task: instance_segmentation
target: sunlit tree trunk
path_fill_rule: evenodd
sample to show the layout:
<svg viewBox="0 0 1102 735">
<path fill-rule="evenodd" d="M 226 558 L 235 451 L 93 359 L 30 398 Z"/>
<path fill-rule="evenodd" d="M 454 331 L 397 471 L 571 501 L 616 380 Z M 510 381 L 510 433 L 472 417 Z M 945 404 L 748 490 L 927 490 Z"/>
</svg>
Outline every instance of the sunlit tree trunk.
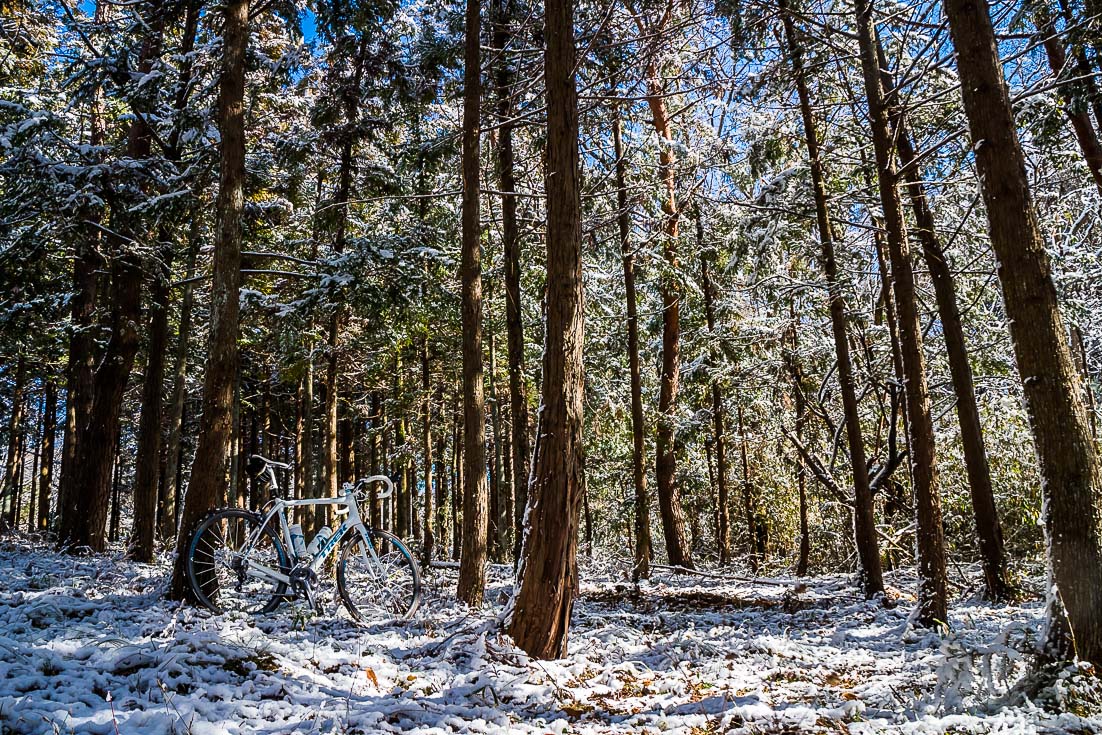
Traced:
<svg viewBox="0 0 1102 735">
<path fill-rule="evenodd" d="M 926 379 L 921 326 L 911 258 L 899 189 L 892 130 L 888 106 L 882 86 L 871 0 L 856 0 L 857 27 L 884 222 L 891 261 L 892 287 L 898 321 L 900 348 L 904 371 L 904 388 L 907 405 L 907 421 L 917 524 L 916 541 L 920 581 L 917 622 L 927 625 L 947 622 L 947 584 L 944 534 L 941 517 L 933 422 Z"/>
<path fill-rule="evenodd" d="M 457 596 L 473 608 L 481 606 L 485 584 L 485 568 L 487 559 L 488 497 L 485 451 L 485 416 L 482 353 L 482 306 L 479 156 L 481 79 L 480 74 L 480 0 L 466 0 L 464 74 L 464 101 L 462 135 L 462 256 L 461 271 L 462 293 L 462 347 L 464 426 L 463 542 Z"/>
<path fill-rule="evenodd" d="M 585 488 L 583 426 L 584 374 L 583 369 L 584 313 L 581 250 L 581 214 L 579 181 L 578 120 L 573 29 L 573 3 L 569 0 L 548 0 L 545 6 L 545 76 L 548 106 L 547 156 L 547 315 L 542 377 L 540 429 L 529 491 L 526 527 L 509 632 L 519 647 L 535 658 L 557 658 L 565 655 L 571 613 L 578 582 L 576 562 L 578 513 Z"/>
<path fill-rule="evenodd" d="M 634 263 L 635 255 L 630 238 L 631 225 L 627 191 L 625 154 L 622 137 L 622 125 L 619 110 L 613 120 L 613 129 L 617 194 L 617 220 L 624 276 L 627 319 L 627 342 L 630 378 L 632 437 L 632 475 L 634 495 L 634 533 L 635 537 L 633 581 L 649 577 L 652 554 L 650 523 L 650 505 L 647 490 L 645 468 L 645 428 L 643 412 L 636 289 Z"/>
<path fill-rule="evenodd" d="M 820 240 L 822 265 L 827 283 L 832 330 L 838 365 L 838 380 L 843 406 L 849 450 L 851 471 L 855 490 L 854 507 L 854 532 L 860 566 L 859 583 L 867 598 L 883 593 L 884 585 L 863 436 L 856 394 L 846 326 L 846 308 L 839 278 L 827 202 L 825 175 L 803 61 L 803 50 L 786 0 L 779 0 L 790 61 L 795 78 L 811 172 L 817 224 Z"/>
<path fill-rule="evenodd" d="M 1073 364 L 1053 282 L 1051 264 L 1042 238 L 988 8 L 983 0 L 946 0 L 944 6 L 957 56 L 957 66 L 982 193 L 987 210 L 991 243 L 996 255 L 1008 323 L 1038 457 L 1044 499 L 1043 510 L 1050 574 L 1046 652 L 1051 657 L 1065 660 L 1074 655 L 1102 667 L 1102 473 L 1090 433 L 1077 372 Z"/>
</svg>

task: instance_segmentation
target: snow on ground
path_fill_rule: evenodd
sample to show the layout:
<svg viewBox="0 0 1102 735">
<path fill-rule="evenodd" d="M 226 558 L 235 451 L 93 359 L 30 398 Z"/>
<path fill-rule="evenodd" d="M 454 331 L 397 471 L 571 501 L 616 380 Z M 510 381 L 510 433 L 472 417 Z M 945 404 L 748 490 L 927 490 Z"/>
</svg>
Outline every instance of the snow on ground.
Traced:
<svg viewBox="0 0 1102 735">
<path fill-rule="evenodd" d="M 1003 707 L 997 701 L 1025 666 L 1013 649 L 1024 650 L 1037 635 L 1042 611 L 1037 601 L 1009 608 L 956 600 L 948 639 L 912 631 L 907 624 L 910 602 L 890 610 L 859 600 L 843 576 L 809 579 L 805 589 L 788 579 L 753 583 L 696 577 L 658 576 L 637 593 L 614 574 L 589 569 L 575 610 L 569 657 L 555 662 L 531 661 L 500 633 L 495 620 L 509 590 L 508 567 L 494 567 L 485 610 L 473 613 L 453 600 L 454 570 L 432 570 L 418 619 L 403 626 L 358 627 L 340 616 L 318 620 L 289 605 L 262 620 L 216 616 L 161 599 L 168 565 L 147 566 L 124 561 L 118 553 L 92 558 L 69 558 L 27 541 L 0 540 L 0 733 L 206 734 L 265 733 L 685 733 L 963 733 L 1102 732 L 1102 720 L 1030 705 Z"/>
</svg>

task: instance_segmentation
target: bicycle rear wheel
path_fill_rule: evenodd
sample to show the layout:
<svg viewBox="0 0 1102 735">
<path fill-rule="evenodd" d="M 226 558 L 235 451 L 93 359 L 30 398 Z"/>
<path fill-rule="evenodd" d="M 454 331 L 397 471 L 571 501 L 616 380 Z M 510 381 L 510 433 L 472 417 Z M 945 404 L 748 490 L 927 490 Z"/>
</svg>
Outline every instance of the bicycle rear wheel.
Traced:
<svg viewBox="0 0 1102 735">
<path fill-rule="evenodd" d="M 337 586 L 344 605 L 354 619 L 359 622 L 379 622 L 408 620 L 416 611 L 421 600 L 421 586 L 419 569 L 411 553 L 400 540 L 388 532 L 368 528 L 364 537 L 357 533 L 351 534 L 343 541 L 337 569 Z"/>
<path fill-rule="evenodd" d="M 188 547 L 187 572 L 193 593 L 205 607 L 217 613 L 234 611 L 252 614 L 273 612 L 288 592 L 288 585 L 267 579 L 256 571 L 256 564 L 287 575 L 290 567 L 287 554 L 278 537 L 266 526 L 261 529 L 262 517 L 242 509 L 221 509 L 207 516 L 196 526 Z"/>
</svg>

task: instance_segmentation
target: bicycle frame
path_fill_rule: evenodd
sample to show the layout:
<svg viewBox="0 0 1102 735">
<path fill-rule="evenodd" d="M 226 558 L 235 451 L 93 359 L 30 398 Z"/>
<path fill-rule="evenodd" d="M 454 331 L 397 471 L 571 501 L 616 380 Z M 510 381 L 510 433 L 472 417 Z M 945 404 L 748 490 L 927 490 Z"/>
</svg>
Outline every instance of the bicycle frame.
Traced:
<svg viewBox="0 0 1102 735">
<path fill-rule="evenodd" d="M 349 532 L 358 532 L 365 543 L 364 561 L 373 563 L 368 563 L 368 567 L 378 572 L 379 557 L 360 515 L 354 490 L 351 486 L 346 486 L 344 494 L 339 497 L 293 500 L 276 499 L 260 525 L 252 534 L 240 552 L 240 556 L 247 559 L 263 531 L 274 518 L 278 516 L 282 543 L 294 554 L 286 511 L 289 508 L 329 505 L 338 506 L 334 513 L 348 516 L 319 550 L 311 557 L 307 566 L 315 574 L 336 548 L 341 539 Z M 247 574 L 276 583 L 291 585 L 290 576 L 249 559 Z M 393 495 L 393 482 L 383 474 L 364 478 L 360 483 L 383 482 L 387 489 L 378 495 L 379 500 Z M 273 470 L 270 464 L 267 469 L 274 488 L 278 489 Z"/>
</svg>

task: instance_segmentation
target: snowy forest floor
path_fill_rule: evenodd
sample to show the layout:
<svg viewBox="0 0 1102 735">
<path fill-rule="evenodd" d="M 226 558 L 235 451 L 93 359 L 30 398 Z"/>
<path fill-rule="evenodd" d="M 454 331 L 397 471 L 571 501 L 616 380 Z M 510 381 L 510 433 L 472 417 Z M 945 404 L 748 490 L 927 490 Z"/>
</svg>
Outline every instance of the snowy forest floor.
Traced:
<svg viewBox="0 0 1102 735">
<path fill-rule="evenodd" d="M 65 557 L 29 540 L 0 539 L 0 733 L 385 733 L 798 733 L 909 733 L 1102 732 L 1102 718 L 1075 695 L 1081 678 L 1068 671 L 1051 691 L 1064 701 L 1044 707 L 1027 701 L 1007 706 L 1005 694 L 1026 668 L 1026 652 L 1041 628 L 1042 604 L 1037 600 L 1006 607 L 956 599 L 948 638 L 909 628 L 911 579 L 891 577 L 904 597 L 894 610 L 860 600 L 843 576 L 752 583 L 699 577 L 660 575 L 636 592 L 613 572 L 586 565 L 566 660 L 533 662 L 500 633 L 496 622 L 509 588 L 509 567 L 492 567 L 486 609 L 474 615 L 454 599 L 454 570 L 430 570 L 422 609 L 412 623 L 399 626 L 358 627 L 337 614 L 318 620 L 287 604 L 263 620 L 212 615 L 162 599 L 169 566 L 128 563 L 119 553 L 87 558 Z"/>
</svg>

